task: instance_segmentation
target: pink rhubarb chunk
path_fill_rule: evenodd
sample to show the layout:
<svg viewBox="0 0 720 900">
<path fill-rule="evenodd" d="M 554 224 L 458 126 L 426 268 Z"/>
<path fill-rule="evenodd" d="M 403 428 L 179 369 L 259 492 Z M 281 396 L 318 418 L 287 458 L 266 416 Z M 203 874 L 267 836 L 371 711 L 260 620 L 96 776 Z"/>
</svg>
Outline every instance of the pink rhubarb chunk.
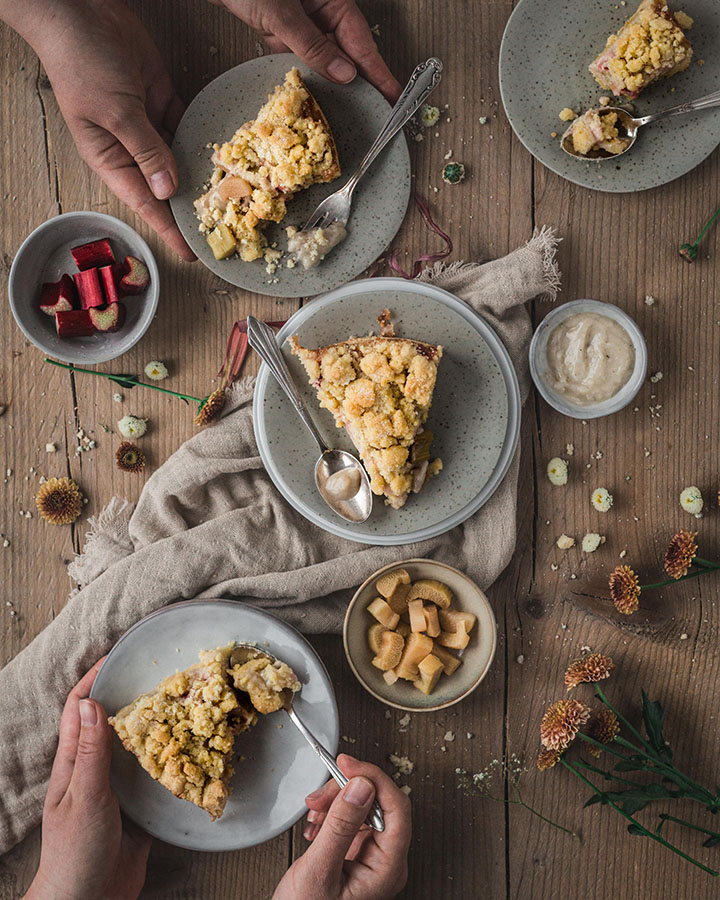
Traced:
<svg viewBox="0 0 720 900">
<path fill-rule="evenodd" d="M 83 337 L 90 336 L 94 333 L 95 328 L 91 320 L 89 311 L 85 309 L 77 310 L 61 311 L 56 314 L 56 328 L 58 336 L 62 338 Z"/>
<path fill-rule="evenodd" d="M 149 284 L 150 278 L 148 269 L 144 262 L 132 256 L 127 256 L 124 261 L 123 276 L 120 281 L 119 287 L 122 294 L 138 294 L 143 292 Z"/>
<path fill-rule="evenodd" d="M 78 292 L 82 309 L 87 309 L 104 305 L 104 299 L 97 268 L 91 268 L 77 273 L 73 276 Z"/>
<path fill-rule="evenodd" d="M 115 262 L 115 258 L 107 238 L 81 245 L 71 249 L 71 253 L 76 264 L 81 271 L 96 267 L 109 265 Z"/>
<path fill-rule="evenodd" d="M 39 306 L 42 312 L 48 315 L 54 315 L 58 312 L 72 310 L 76 300 L 76 293 L 74 284 L 70 275 L 64 274 L 58 282 L 42 284 Z"/>
<path fill-rule="evenodd" d="M 88 310 L 91 322 L 95 329 L 100 332 L 115 332 L 119 330 L 124 323 L 125 317 L 125 308 L 122 303 L 116 302 L 110 304 L 104 308 L 92 308 Z"/>
</svg>

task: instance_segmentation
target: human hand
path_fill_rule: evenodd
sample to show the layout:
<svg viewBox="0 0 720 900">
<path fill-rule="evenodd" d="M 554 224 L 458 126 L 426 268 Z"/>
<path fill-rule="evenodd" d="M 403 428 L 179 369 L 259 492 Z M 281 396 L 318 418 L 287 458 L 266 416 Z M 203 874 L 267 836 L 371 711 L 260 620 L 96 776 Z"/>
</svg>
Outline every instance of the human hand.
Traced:
<svg viewBox="0 0 720 900">
<path fill-rule="evenodd" d="M 390 102 L 396 102 L 402 88 L 388 68 L 377 48 L 367 21 L 353 0 L 210 0 L 217 5 L 223 5 L 252 28 L 259 32 L 273 52 L 292 51 L 313 69 L 335 82 L 347 83 L 353 80 L 357 72 L 377 87 Z"/>
<path fill-rule="evenodd" d="M 56 98 L 80 155 L 118 197 L 140 215 L 178 255 L 187 260 L 196 259 L 174 221 L 167 200 L 178 189 L 177 168 L 169 143 L 183 113 L 183 104 L 176 93 L 158 51 L 141 22 L 121 0 L 100 3 L 93 0 L 42 0 L 44 15 L 36 17 L 30 11 L 26 29 L 21 22 L 18 28 L 36 50 L 51 82 Z"/>
<path fill-rule="evenodd" d="M 117 799 L 110 787 L 111 729 L 101 704 L 87 699 L 102 659 L 81 680 L 68 696 L 61 719 L 58 745 L 43 812 L 41 857 L 38 872 L 24 900 L 136 900 L 143 885 L 151 838 L 132 823 L 122 819 Z"/>
<path fill-rule="evenodd" d="M 375 766 L 341 753 L 337 764 L 350 780 L 343 790 L 332 780 L 305 799 L 310 810 L 305 835 L 311 844 L 304 854 L 290 867 L 275 891 L 273 900 L 391 900 L 405 885 L 407 878 L 407 856 L 411 835 L 410 803 L 406 795 L 399 790 L 390 777 Z M 384 832 L 376 832 L 364 824 L 374 797 L 382 807 L 386 826 Z"/>
</svg>

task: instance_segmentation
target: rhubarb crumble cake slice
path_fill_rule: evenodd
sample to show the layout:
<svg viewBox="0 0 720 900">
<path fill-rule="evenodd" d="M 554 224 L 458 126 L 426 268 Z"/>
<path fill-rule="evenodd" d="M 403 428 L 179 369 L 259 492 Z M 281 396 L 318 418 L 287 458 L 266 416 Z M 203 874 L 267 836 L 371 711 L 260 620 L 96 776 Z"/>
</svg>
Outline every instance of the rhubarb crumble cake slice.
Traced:
<svg viewBox="0 0 720 900">
<path fill-rule="evenodd" d="M 252 727 L 257 719 L 255 709 L 244 699 L 240 700 L 234 690 L 228 672 L 230 654 L 234 645 L 201 652 L 199 662 L 166 678 L 155 688 L 121 709 L 109 720 L 125 748 L 135 755 L 143 769 L 176 796 L 189 801 L 207 811 L 213 821 L 222 815 L 230 792 L 229 783 L 233 770 L 230 760 L 236 735 Z"/>
<path fill-rule="evenodd" d="M 433 433 L 423 428 L 431 406 L 442 347 L 420 341 L 394 337 L 389 322 L 389 310 L 380 315 L 381 335 L 350 339 L 328 346 L 315 349 L 302 348 L 295 335 L 290 340 L 292 351 L 302 361 L 311 384 L 315 387 L 321 407 L 332 412 L 337 427 L 344 427 L 355 445 L 369 476 L 372 490 L 376 495 L 385 495 L 387 504 L 396 509 L 403 506 L 411 492 L 419 493 L 429 477 L 442 469 L 441 459 L 429 460 Z"/>
<path fill-rule="evenodd" d="M 684 32 L 692 26 L 692 19 L 683 12 L 672 13 L 665 0 L 642 0 L 638 8 L 617 33 L 609 35 L 605 48 L 589 66 L 590 71 L 600 86 L 616 95 L 636 98 L 645 87 L 664 76 L 669 76 L 687 69 L 690 64 L 693 51 Z"/>
<path fill-rule="evenodd" d="M 632 141 L 627 135 L 621 134 L 618 125 L 618 113 L 612 110 L 589 110 L 581 116 L 575 119 L 566 132 L 564 138 L 570 137 L 575 152 L 583 156 L 597 157 L 622 154 Z"/>
<path fill-rule="evenodd" d="M 297 192 L 318 183 L 331 181 L 340 174 L 338 153 L 331 128 L 319 105 L 305 84 L 296 67 L 287 73 L 283 84 L 276 87 L 255 119 L 243 124 L 228 142 L 213 145 L 212 161 L 215 167 L 208 190 L 195 201 L 196 214 L 216 258 L 223 259 L 237 252 L 242 260 L 251 261 L 264 256 L 269 263 L 275 262 L 281 253 L 269 247 L 262 231 L 262 222 L 278 222 L 285 218 L 287 201 Z"/>
<path fill-rule="evenodd" d="M 285 662 L 270 659 L 259 651 L 256 657 L 233 666 L 230 672 L 235 688 L 248 693 L 252 706 L 259 712 L 264 715 L 274 712 L 282 708 L 287 691 L 294 693 L 301 689 L 301 685 L 292 669 Z"/>
</svg>

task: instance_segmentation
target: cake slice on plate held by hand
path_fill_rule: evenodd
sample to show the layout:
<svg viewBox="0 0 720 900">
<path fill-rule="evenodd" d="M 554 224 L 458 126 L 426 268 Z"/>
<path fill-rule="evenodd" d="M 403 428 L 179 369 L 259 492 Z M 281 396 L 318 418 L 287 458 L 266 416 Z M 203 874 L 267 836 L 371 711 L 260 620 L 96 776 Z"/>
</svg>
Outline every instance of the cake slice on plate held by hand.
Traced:
<svg viewBox="0 0 720 900">
<path fill-rule="evenodd" d="M 230 792 L 229 781 L 233 774 L 231 759 L 236 736 L 256 724 L 258 711 L 265 714 L 281 708 L 280 692 L 285 689 L 298 690 L 300 685 L 290 667 L 278 661 L 274 665 L 265 658 L 252 660 L 230 668 L 230 656 L 235 644 L 200 653 L 200 662 L 164 679 L 157 687 L 121 709 L 109 719 L 125 748 L 135 755 L 143 769 L 176 796 L 191 802 L 208 812 L 213 821 L 222 815 Z"/>
<path fill-rule="evenodd" d="M 333 413 L 337 427 L 344 427 L 355 445 L 369 475 L 372 491 L 378 495 L 385 495 L 387 504 L 397 509 L 403 506 L 411 492 L 419 492 L 430 476 L 442 470 L 441 459 L 429 460 L 433 433 L 423 428 L 431 406 L 442 347 L 416 340 L 395 337 L 387 309 L 379 318 L 382 335 L 348 339 L 329 346 L 313 349 L 301 347 L 295 335 L 290 340 L 292 352 L 300 358 L 315 389 L 321 406 Z"/>
<path fill-rule="evenodd" d="M 666 0 L 642 0 L 637 10 L 616 33 L 610 35 L 604 49 L 590 65 L 590 71 L 601 86 L 618 96 L 637 97 L 644 88 L 663 76 L 669 76 L 687 69 L 690 64 L 693 51 L 684 33 L 692 24 L 692 19 L 683 12 L 671 13 Z"/>
</svg>

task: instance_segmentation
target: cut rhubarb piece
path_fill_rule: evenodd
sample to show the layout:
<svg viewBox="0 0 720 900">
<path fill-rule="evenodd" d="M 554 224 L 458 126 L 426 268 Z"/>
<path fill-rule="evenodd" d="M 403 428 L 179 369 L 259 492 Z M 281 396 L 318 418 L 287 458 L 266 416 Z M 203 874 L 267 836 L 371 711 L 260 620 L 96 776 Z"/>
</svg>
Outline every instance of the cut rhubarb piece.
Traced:
<svg viewBox="0 0 720 900">
<path fill-rule="evenodd" d="M 123 269 L 124 274 L 120 281 L 119 286 L 121 294 L 130 294 L 130 295 L 142 293 L 148 286 L 150 278 L 148 269 L 144 262 L 132 256 L 126 256 Z"/>
<path fill-rule="evenodd" d="M 92 308 L 88 310 L 90 319 L 95 329 L 100 332 L 115 332 L 119 330 L 124 323 L 126 310 L 123 304 L 117 302 L 109 304 L 106 308 Z"/>
<path fill-rule="evenodd" d="M 91 320 L 89 311 L 85 309 L 79 310 L 60 311 L 56 315 L 56 328 L 58 336 L 62 338 L 83 337 L 91 336 L 95 332 L 95 328 Z"/>
<path fill-rule="evenodd" d="M 76 296 L 75 286 L 70 275 L 64 274 L 58 282 L 43 284 L 41 289 L 40 306 L 41 311 L 48 315 L 54 315 L 59 312 L 72 310 L 75 304 Z"/>
<path fill-rule="evenodd" d="M 109 304 L 117 303 L 119 299 L 116 276 L 116 265 L 109 265 L 99 269 L 99 274 L 106 302 Z"/>
<path fill-rule="evenodd" d="M 104 305 L 104 299 L 97 267 L 78 272 L 73 276 L 78 292 L 82 309 L 87 309 Z"/>
<path fill-rule="evenodd" d="M 71 249 L 71 253 L 76 264 L 79 270 L 83 271 L 96 267 L 109 265 L 115 262 L 115 258 L 107 238 L 81 245 Z"/>
</svg>

